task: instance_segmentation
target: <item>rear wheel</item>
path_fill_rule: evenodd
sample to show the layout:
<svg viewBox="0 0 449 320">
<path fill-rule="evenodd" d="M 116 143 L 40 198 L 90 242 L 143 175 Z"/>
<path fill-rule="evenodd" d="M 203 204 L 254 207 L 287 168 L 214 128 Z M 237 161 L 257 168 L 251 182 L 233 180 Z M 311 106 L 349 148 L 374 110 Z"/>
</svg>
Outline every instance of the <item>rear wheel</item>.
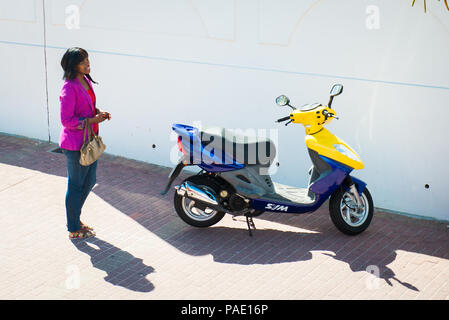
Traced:
<svg viewBox="0 0 449 320">
<path fill-rule="evenodd" d="M 199 202 L 182 196 L 175 192 L 174 199 L 174 207 L 179 217 L 188 224 L 197 227 L 209 227 L 219 222 L 224 216 L 225 212 L 210 208 L 205 204 Z M 203 189 L 216 195 L 220 192 L 220 185 L 210 177 L 202 175 L 196 175 L 190 177 L 183 181 L 191 182 Z"/>
<path fill-rule="evenodd" d="M 360 196 L 362 203 L 362 207 L 358 210 L 355 195 L 349 189 L 347 190 L 340 188 L 330 198 L 329 206 L 331 219 L 336 227 L 342 232 L 349 235 L 356 235 L 364 231 L 369 225 L 373 217 L 374 209 L 372 198 L 367 188 L 366 187 Z"/>
</svg>

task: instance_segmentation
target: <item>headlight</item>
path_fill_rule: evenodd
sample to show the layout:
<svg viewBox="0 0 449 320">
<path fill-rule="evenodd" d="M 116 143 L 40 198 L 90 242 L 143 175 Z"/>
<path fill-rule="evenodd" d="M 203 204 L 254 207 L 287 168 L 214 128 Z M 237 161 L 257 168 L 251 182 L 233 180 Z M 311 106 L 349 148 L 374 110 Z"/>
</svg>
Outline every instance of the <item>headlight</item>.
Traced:
<svg viewBox="0 0 449 320">
<path fill-rule="evenodd" d="M 336 150 L 346 156 L 355 161 L 360 161 L 360 158 L 352 151 L 344 145 L 340 144 L 335 144 L 333 145 Z"/>
</svg>

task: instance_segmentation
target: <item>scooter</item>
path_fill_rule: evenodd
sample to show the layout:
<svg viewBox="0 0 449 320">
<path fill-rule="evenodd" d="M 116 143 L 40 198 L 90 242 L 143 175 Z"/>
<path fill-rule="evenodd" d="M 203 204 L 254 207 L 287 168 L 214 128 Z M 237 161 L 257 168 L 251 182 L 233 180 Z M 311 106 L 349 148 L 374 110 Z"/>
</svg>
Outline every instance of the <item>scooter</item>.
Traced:
<svg viewBox="0 0 449 320">
<path fill-rule="evenodd" d="M 343 87 L 340 83 L 332 87 L 328 106 L 317 103 L 304 105 L 299 109 L 290 105 L 290 99 L 283 94 L 275 99 L 278 106 L 289 106 L 292 110 L 288 116 L 278 119 L 277 123 L 288 121 L 285 125 L 292 123 L 301 124 L 305 127 L 305 141 L 312 164 L 307 188 L 299 188 L 273 182 L 267 170 L 271 165 L 276 155 L 275 144 L 269 138 L 240 134 L 222 127 L 198 128 L 182 124 L 173 124 L 172 128 L 178 135 L 178 147 L 182 155 L 176 167 L 170 172 L 168 184 L 161 194 L 165 195 L 184 167 L 196 165 L 202 168 L 199 172 L 187 178 L 179 185 L 175 185 L 174 206 L 180 218 L 190 225 L 197 227 L 209 227 L 220 221 L 226 213 L 236 216 L 245 216 L 250 236 L 252 229 L 256 229 L 252 218 L 266 212 L 273 212 L 298 214 L 315 212 L 328 198 L 331 219 L 338 230 L 348 235 L 355 235 L 364 231 L 372 220 L 374 209 L 372 198 L 364 182 L 350 175 L 353 170 L 363 169 L 364 165 L 357 153 L 346 143 L 323 127 L 338 118 L 335 111 L 331 107 L 334 97 L 342 93 Z"/>
</svg>

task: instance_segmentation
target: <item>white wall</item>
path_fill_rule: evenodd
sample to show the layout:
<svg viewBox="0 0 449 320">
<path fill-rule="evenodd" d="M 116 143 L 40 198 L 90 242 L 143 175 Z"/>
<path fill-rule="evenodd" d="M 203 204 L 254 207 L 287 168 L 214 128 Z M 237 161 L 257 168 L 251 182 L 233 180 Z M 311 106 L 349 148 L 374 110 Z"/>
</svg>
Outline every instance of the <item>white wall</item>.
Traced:
<svg viewBox="0 0 449 320">
<path fill-rule="evenodd" d="M 48 124 L 45 77 L 43 18 L 42 1 L 17 0 L 13 1 L 0 0 L 0 106 L 0 132 L 4 132 L 48 140 Z M 21 43 L 30 44 L 25 46 Z"/>
<path fill-rule="evenodd" d="M 288 95 L 294 105 L 316 102 L 327 103 L 329 89 L 335 82 L 344 84 L 344 93 L 335 99 L 334 107 L 341 118 L 327 127 L 354 147 L 365 162 L 366 168 L 354 174 L 367 182 L 377 207 L 449 221 L 449 208 L 445 196 L 449 173 L 445 159 L 449 154 L 444 132 L 449 98 L 449 13 L 440 1 L 427 1 L 427 14 L 419 2 L 412 9 L 410 0 L 317 0 L 191 0 L 153 1 L 69 0 L 45 1 L 47 55 L 49 127 L 46 108 L 42 1 L 0 1 L 1 112 L 0 131 L 43 139 L 57 142 L 61 128 L 59 116 L 59 93 L 62 83 L 61 57 L 68 47 L 79 46 L 89 51 L 91 63 L 91 76 L 100 83 L 95 88 L 99 107 L 112 113 L 112 121 L 101 123 L 101 133 L 110 153 L 171 167 L 170 151 L 174 144 L 170 137 L 172 123 L 218 125 L 233 128 L 278 128 L 278 149 L 280 166 L 273 179 L 286 184 L 305 186 L 310 162 L 305 149 L 303 127 L 298 125 L 285 126 L 273 123 L 275 119 L 288 115 L 288 110 L 277 107 L 273 100 L 280 94 Z M 69 5 L 80 7 L 80 29 L 68 29 L 66 23 L 75 23 Z M 380 23 L 376 29 L 376 12 Z"/>
</svg>

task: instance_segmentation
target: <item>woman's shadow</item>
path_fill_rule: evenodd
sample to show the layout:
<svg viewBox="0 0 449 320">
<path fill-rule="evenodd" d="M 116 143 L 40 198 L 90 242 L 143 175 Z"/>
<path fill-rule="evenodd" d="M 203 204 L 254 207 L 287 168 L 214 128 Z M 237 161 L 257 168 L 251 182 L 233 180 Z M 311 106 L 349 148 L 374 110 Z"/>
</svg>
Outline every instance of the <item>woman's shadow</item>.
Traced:
<svg viewBox="0 0 449 320">
<path fill-rule="evenodd" d="M 142 259 L 135 257 L 127 251 L 122 250 L 107 242 L 96 237 L 81 240 L 72 240 L 72 242 L 77 249 L 90 256 L 93 267 L 107 272 L 107 276 L 103 279 L 113 285 L 123 287 L 127 289 L 139 292 L 149 292 L 153 290 L 155 286 L 145 277 L 154 271 L 153 267 L 145 265 Z"/>
</svg>

